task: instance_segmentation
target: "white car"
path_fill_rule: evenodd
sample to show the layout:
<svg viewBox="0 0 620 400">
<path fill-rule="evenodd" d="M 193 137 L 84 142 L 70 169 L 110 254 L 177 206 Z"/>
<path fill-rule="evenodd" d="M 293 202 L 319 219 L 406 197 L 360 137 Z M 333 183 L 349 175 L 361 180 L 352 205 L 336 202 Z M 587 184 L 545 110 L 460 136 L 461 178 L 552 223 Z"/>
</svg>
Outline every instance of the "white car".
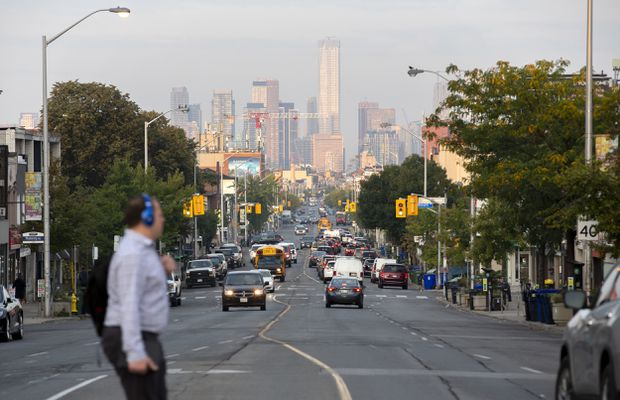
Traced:
<svg viewBox="0 0 620 400">
<path fill-rule="evenodd" d="M 334 269 L 336 261 L 334 259 L 333 261 L 329 261 L 323 270 L 322 274 L 323 276 L 323 282 L 326 283 L 332 279 L 334 275 Z"/>
<path fill-rule="evenodd" d="M 302 235 L 306 234 L 308 230 L 307 229 L 305 226 L 301 225 L 297 225 L 295 228 L 295 234 L 298 235 Z"/>
<path fill-rule="evenodd" d="M 380 273 L 384 265 L 388 263 L 396 263 L 398 262 L 394 259 L 380 258 L 376 258 L 373 265 L 371 275 L 371 282 L 373 283 L 378 282 Z"/>
<path fill-rule="evenodd" d="M 266 269 L 258 269 L 257 271 L 260 273 L 263 279 L 264 285 L 265 283 L 264 289 L 265 291 L 273 293 L 275 292 L 275 288 L 273 276 L 271 274 L 270 270 Z"/>
<path fill-rule="evenodd" d="M 254 265 L 256 254 L 256 253 L 259 248 L 264 246 L 264 244 L 253 244 L 250 249 L 249 251 L 249 255 L 252 265 Z"/>
<path fill-rule="evenodd" d="M 361 286 L 363 286 L 364 275 L 363 266 L 362 262 L 358 259 L 354 257 L 340 257 L 336 259 L 334 267 L 333 277 L 355 278 L 359 281 Z"/>
<path fill-rule="evenodd" d="M 172 272 L 167 275 L 167 290 L 170 301 L 170 306 L 181 306 L 181 281 L 180 276 L 175 273 L 176 272 Z"/>
</svg>

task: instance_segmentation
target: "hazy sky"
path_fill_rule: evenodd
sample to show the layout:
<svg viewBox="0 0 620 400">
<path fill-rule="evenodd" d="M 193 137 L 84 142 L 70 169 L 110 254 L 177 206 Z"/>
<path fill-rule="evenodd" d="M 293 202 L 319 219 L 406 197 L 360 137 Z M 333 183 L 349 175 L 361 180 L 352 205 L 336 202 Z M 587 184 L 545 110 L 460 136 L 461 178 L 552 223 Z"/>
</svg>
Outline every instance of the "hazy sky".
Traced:
<svg viewBox="0 0 620 400">
<path fill-rule="evenodd" d="M 398 122 L 404 122 L 403 108 L 410 120 L 417 120 L 432 111 L 432 88 L 437 78 L 429 74 L 410 79 L 406 73 L 408 65 L 440 71 L 451 62 L 462 68 L 488 68 L 501 59 L 520 65 L 540 59 L 569 59 L 575 71 L 585 63 L 586 0 L 355 0 L 268 0 L 258 1 L 236 0 L 118 0 L 114 2 L 77 0 L 0 0 L 0 90 L 0 123 L 17 123 L 20 112 L 38 111 L 41 106 L 41 35 L 52 36 L 92 10 L 120 5 L 131 8 L 132 14 L 127 20 L 108 13 L 98 13 L 49 46 L 48 55 L 49 83 L 77 79 L 82 82 L 98 81 L 115 85 L 145 109 L 168 110 L 170 87 L 186 86 L 190 93 L 190 102 L 202 104 L 204 120 L 210 119 L 212 90 L 218 88 L 232 89 L 239 115 L 250 96 L 251 81 L 259 77 L 279 79 L 281 101 L 294 101 L 298 109 L 305 112 L 307 97 L 318 95 L 318 40 L 331 35 L 341 40 L 341 125 L 347 148 L 347 159 L 351 158 L 357 142 L 357 103 L 362 100 L 377 101 L 381 106 L 396 108 Z M 594 15 L 594 70 L 610 73 L 612 58 L 620 58 L 620 0 L 596 0 Z"/>
</svg>

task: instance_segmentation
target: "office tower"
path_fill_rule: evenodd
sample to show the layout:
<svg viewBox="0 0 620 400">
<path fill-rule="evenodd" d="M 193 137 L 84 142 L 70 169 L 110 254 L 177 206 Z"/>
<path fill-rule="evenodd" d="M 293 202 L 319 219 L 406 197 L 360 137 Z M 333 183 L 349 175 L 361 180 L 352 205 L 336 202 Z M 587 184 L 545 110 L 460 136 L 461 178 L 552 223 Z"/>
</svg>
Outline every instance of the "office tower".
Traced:
<svg viewBox="0 0 620 400">
<path fill-rule="evenodd" d="M 297 156 L 296 163 L 304 165 L 313 165 L 313 135 L 300 138 L 298 138 L 296 142 L 296 152 Z"/>
<path fill-rule="evenodd" d="M 247 103 L 247 104 L 243 111 L 244 115 L 243 124 L 244 122 L 243 130 L 240 139 L 243 143 L 243 148 L 254 149 L 261 149 L 264 143 L 264 139 L 262 136 L 265 119 L 263 116 L 266 111 L 266 109 L 262 103 Z M 261 129 L 261 137 L 258 136 L 258 130 Z"/>
<path fill-rule="evenodd" d="M 366 139 L 369 153 L 374 155 L 378 163 L 383 166 L 392 165 L 396 165 L 400 163 L 399 146 L 399 135 L 400 127 L 396 126 L 391 126 L 368 131 Z"/>
<path fill-rule="evenodd" d="M 409 156 L 413 154 L 417 155 L 422 156 L 423 152 L 423 146 L 421 141 L 418 137 L 422 136 L 422 125 L 420 121 L 412 121 L 407 128 L 410 133 L 409 133 L 404 129 L 400 129 L 399 133 L 400 153 L 399 151 L 401 162 Z M 417 137 L 412 134 L 411 133 L 415 134 Z"/>
<path fill-rule="evenodd" d="M 279 119 L 275 116 L 266 118 L 261 125 L 262 135 L 262 140 L 267 168 L 278 168 L 279 164 Z M 263 104 L 266 113 L 277 114 L 279 111 L 279 84 L 278 80 L 257 80 L 253 82 L 251 95 L 252 99 L 252 103 L 256 103 Z"/>
<path fill-rule="evenodd" d="M 171 112 L 170 121 L 172 125 L 183 128 L 183 129 L 187 129 L 189 120 L 188 113 L 184 111 L 180 111 L 179 108 L 188 107 L 189 103 L 189 93 L 186 87 L 175 87 L 171 89 L 170 98 L 170 106 Z"/>
<path fill-rule="evenodd" d="M 203 126 L 202 119 L 202 113 L 200 104 L 190 104 L 188 107 L 188 122 L 193 123 L 191 122 L 195 122 L 196 125 L 199 130 L 201 130 Z"/>
<path fill-rule="evenodd" d="M 230 142 L 234 148 L 247 148 L 248 143 L 244 141 L 241 134 L 238 138 L 235 133 L 235 103 L 233 98 L 233 94 L 231 90 L 213 90 L 212 107 L 211 129 L 217 132 L 221 132 Z"/>
<path fill-rule="evenodd" d="M 366 136 L 368 129 L 368 109 L 377 109 L 379 106 L 379 104 L 375 102 L 369 102 L 366 101 L 358 103 L 358 154 L 362 152 L 364 148 Z"/>
<path fill-rule="evenodd" d="M 448 94 L 447 82 L 439 82 L 439 81 L 434 84 L 433 97 L 433 112 L 438 108 L 447 97 L 449 93 Z M 448 110 L 443 110 L 439 115 L 441 119 L 448 119 Z"/>
<path fill-rule="evenodd" d="M 319 132 L 319 122 L 318 118 L 306 118 L 306 136 L 310 136 Z M 318 113 L 317 97 L 309 97 L 307 101 L 307 113 L 311 113 L 315 114 Z"/>
<path fill-rule="evenodd" d="M 319 172 L 323 172 L 330 171 L 335 173 L 339 173 L 343 172 L 343 144 L 342 135 L 338 134 L 323 134 L 319 133 L 312 136 L 313 144 L 313 167 Z"/>
<path fill-rule="evenodd" d="M 320 134 L 327 134 L 340 133 L 340 44 L 339 40 L 332 38 L 319 41 L 319 97 L 318 101 L 319 113 L 321 114 L 319 128 Z"/>
<path fill-rule="evenodd" d="M 298 136 L 298 127 L 299 111 L 294 109 L 294 103 L 288 102 L 281 102 L 279 105 L 279 111 L 280 115 L 279 122 L 279 135 L 278 152 L 279 158 L 278 167 L 281 169 L 289 169 L 291 163 L 296 163 L 297 161 L 295 147 Z"/>
<path fill-rule="evenodd" d="M 37 113 L 20 113 L 19 126 L 20 126 L 26 129 L 34 129 L 38 128 L 39 122 L 39 114 Z"/>
</svg>

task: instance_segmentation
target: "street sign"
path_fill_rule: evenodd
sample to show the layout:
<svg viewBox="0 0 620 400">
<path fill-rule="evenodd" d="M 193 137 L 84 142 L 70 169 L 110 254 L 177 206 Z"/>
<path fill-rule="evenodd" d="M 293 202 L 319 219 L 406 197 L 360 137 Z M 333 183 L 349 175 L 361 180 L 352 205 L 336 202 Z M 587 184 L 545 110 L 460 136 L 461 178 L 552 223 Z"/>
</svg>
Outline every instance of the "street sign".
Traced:
<svg viewBox="0 0 620 400">
<path fill-rule="evenodd" d="M 43 279 L 38 279 L 37 282 L 37 298 L 41 298 L 44 297 L 45 293 L 45 280 Z"/>
<path fill-rule="evenodd" d="M 446 205 L 447 201 L 446 197 L 429 197 L 428 199 L 433 203 L 439 205 Z"/>
<path fill-rule="evenodd" d="M 25 244 L 43 244 L 44 242 L 44 234 L 40 232 L 27 232 L 22 234 L 22 243 Z"/>
<path fill-rule="evenodd" d="M 120 243 L 121 236 L 119 235 L 114 235 L 114 241 L 113 246 L 114 252 L 118 251 L 118 247 Z"/>
<path fill-rule="evenodd" d="M 483 291 L 488 291 L 488 282 L 487 278 L 483 278 Z"/>
<path fill-rule="evenodd" d="M 601 236 L 598 231 L 598 221 L 592 220 L 587 221 L 579 220 L 577 224 L 577 240 L 586 241 L 596 241 L 601 240 Z"/>
<path fill-rule="evenodd" d="M 567 282 L 568 290 L 574 290 L 574 277 L 571 276 L 567 278 Z"/>
<path fill-rule="evenodd" d="M 418 197 L 418 207 L 419 209 L 424 208 L 433 208 L 433 203 L 428 199 L 422 197 Z"/>
</svg>

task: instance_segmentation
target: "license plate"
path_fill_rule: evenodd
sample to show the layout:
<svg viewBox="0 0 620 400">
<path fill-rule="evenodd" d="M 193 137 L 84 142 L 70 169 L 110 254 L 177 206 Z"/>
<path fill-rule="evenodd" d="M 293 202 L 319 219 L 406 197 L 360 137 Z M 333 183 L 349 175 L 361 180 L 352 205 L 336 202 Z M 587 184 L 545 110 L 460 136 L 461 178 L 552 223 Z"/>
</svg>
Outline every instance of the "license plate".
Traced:
<svg viewBox="0 0 620 400">
<path fill-rule="evenodd" d="M 243 303 L 247 303 L 248 301 L 248 299 L 246 298 L 240 298 L 240 302 Z"/>
<path fill-rule="evenodd" d="M 203 279 L 197 279 L 197 281 L 198 283 L 203 282 Z"/>
<path fill-rule="evenodd" d="M 353 277 L 357 277 L 357 273 L 353 272 L 349 274 L 351 275 L 349 276 Z"/>
<path fill-rule="evenodd" d="M 351 290 L 343 289 L 345 290 L 341 290 L 339 291 L 343 294 L 348 294 L 350 291 Z"/>
</svg>

